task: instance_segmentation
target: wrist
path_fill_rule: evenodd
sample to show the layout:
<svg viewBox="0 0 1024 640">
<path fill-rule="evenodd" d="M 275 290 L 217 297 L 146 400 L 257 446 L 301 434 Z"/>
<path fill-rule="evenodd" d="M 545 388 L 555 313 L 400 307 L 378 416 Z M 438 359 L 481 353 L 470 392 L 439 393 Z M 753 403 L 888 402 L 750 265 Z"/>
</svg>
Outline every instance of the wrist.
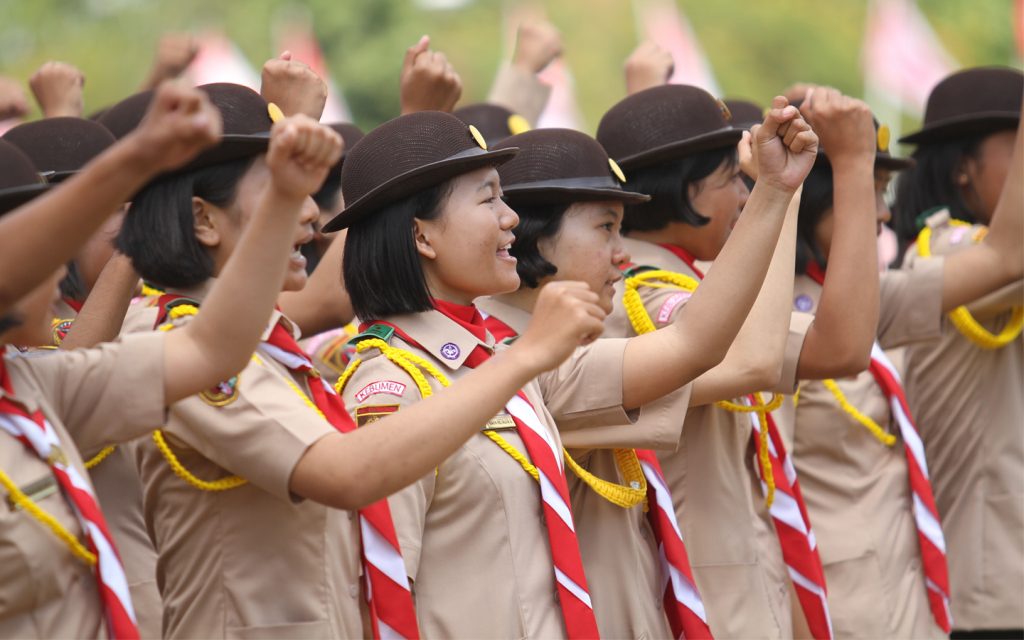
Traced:
<svg viewBox="0 0 1024 640">
<path fill-rule="evenodd" d="M 523 385 L 535 378 L 546 370 L 543 364 L 543 358 L 538 357 L 532 345 L 521 338 L 508 349 L 500 352 L 495 357 L 500 359 L 502 366 L 508 368 Z"/>
<path fill-rule="evenodd" d="M 783 182 L 780 178 L 762 174 L 756 180 L 754 188 L 751 193 L 750 199 L 754 199 L 756 193 L 758 198 L 767 202 L 784 202 L 788 203 L 799 188 L 800 185 L 793 187 Z"/>
<path fill-rule="evenodd" d="M 876 155 L 874 149 L 868 150 L 859 150 L 836 154 L 829 153 L 828 157 L 829 162 L 832 166 L 835 173 L 840 173 L 840 168 L 843 172 L 854 170 L 866 170 L 873 173 L 874 160 Z"/>
</svg>

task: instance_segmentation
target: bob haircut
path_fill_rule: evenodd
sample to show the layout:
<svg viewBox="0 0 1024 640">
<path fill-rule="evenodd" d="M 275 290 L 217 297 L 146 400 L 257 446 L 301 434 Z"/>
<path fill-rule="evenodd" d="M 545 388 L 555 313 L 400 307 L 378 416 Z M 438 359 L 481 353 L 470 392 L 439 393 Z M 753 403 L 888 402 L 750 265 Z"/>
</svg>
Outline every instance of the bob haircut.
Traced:
<svg viewBox="0 0 1024 640">
<path fill-rule="evenodd" d="M 343 259 L 343 277 L 356 316 L 363 321 L 374 321 L 393 315 L 423 312 L 434 308 L 415 244 L 413 219 L 434 220 L 440 217 L 452 188 L 453 181 L 449 180 L 384 207 L 349 227 Z"/>
<path fill-rule="evenodd" d="M 723 165 L 733 169 L 738 163 L 738 152 L 735 145 L 705 151 L 689 156 L 634 169 L 629 172 L 624 190 L 649 194 L 652 198 L 648 202 L 625 205 L 623 224 L 623 232 L 636 231 L 653 231 L 665 228 L 672 222 L 681 222 L 697 227 L 707 224 L 711 220 L 694 209 L 689 194 L 690 186 L 708 177 Z"/>
<path fill-rule="evenodd" d="M 833 207 L 833 171 L 828 163 L 816 163 L 805 179 L 800 200 L 797 228 L 796 257 L 796 274 L 806 274 L 809 263 L 817 262 L 823 269 L 827 267 L 825 258 L 815 239 L 815 230 L 825 213 Z"/>
<path fill-rule="evenodd" d="M 513 207 L 520 218 L 519 223 L 514 230 L 515 236 L 510 252 L 517 260 L 517 271 L 522 285 L 531 288 L 538 288 L 541 280 L 557 273 L 557 266 L 549 262 L 541 255 L 538 244 L 543 239 L 555 236 L 561 228 L 565 214 L 573 203 L 555 204 L 522 205 Z"/>
<path fill-rule="evenodd" d="M 184 288 L 196 286 L 213 276 L 213 261 L 207 249 L 195 237 L 192 198 L 198 197 L 218 207 L 228 207 L 236 198 L 238 184 L 255 160 L 256 156 L 179 174 L 174 174 L 155 180 L 134 197 L 115 242 L 116 248 L 130 258 L 136 270 L 145 281 L 164 287 Z"/>
<path fill-rule="evenodd" d="M 948 208 L 952 217 L 972 224 L 976 222 L 975 216 L 968 208 L 956 183 L 955 177 L 965 160 L 976 156 L 982 141 L 993 133 L 982 134 L 950 140 L 920 144 L 911 156 L 916 161 L 914 165 L 902 171 L 896 182 L 895 200 L 893 208 L 894 225 L 899 241 L 899 256 L 903 254 L 909 244 L 915 240 L 920 230 L 917 219 L 920 214 L 939 207 Z"/>
</svg>

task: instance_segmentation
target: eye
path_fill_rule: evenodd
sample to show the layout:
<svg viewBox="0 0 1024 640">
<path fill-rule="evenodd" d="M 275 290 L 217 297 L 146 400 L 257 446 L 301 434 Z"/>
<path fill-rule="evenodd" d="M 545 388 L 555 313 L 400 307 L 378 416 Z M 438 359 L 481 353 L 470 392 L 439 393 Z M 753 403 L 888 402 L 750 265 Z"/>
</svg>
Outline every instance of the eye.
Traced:
<svg viewBox="0 0 1024 640">
<path fill-rule="evenodd" d="M 602 223 L 601 227 L 611 233 L 615 230 L 615 223 L 613 222 L 608 222 L 603 224 Z"/>
</svg>

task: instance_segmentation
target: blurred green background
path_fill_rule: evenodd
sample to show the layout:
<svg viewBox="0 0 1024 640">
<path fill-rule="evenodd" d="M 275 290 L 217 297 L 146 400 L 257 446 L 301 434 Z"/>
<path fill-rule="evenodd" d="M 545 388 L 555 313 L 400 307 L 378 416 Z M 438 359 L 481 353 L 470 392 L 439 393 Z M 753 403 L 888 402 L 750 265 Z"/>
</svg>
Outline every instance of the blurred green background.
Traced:
<svg viewBox="0 0 1024 640">
<path fill-rule="evenodd" d="M 256 69 L 273 54 L 274 26 L 296 11 L 310 15 L 332 75 L 341 88 L 358 125 L 368 128 L 397 114 L 398 75 L 405 49 L 425 33 L 432 35 L 432 47 L 446 53 L 464 79 L 463 104 L 484 98 L 500 61 L 509 55 L 502 17 L 517 5 L 511 0 L 235 0 L 0 0 L 0 73 L 26 80 L 41 63 L 54 59 L 74 63 L 86 73 L 86 112 L 94 111 L 132 93 L 147 73 L 158 37 L 167 30 L 199 31 L 212 27 L 221 30 L 239 45 Z M 859 97 L 863 92 L 860 58 L 867 0 L 676 0 L 694 30 L 724 93 L 767 102 L 770 96 L 796 80 L 828 83 Z M 548 18 L 562 30 L 566 60 L 576 79 L 577 95 L 588 131 L 593 131 L 602 113 L 624 95 L 623 61 L 637 43 L 632 3 L 627 0 L 549 0 L 543 3 Z M 918 0 L 918 5 L 948 51 L 961 65 L 996 64 L 1019 65 L 1012 26 L 1013 0 Z"/>
</svg>

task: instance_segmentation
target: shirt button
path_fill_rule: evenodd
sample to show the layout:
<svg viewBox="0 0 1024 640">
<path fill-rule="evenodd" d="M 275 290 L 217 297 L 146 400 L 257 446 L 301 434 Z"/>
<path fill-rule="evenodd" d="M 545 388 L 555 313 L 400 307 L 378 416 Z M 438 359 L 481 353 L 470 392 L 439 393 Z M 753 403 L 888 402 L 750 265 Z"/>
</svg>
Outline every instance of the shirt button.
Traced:
<svg viewBox="0 0 1024 640">
<path fill-rule="evenodd" d="M 350 596 L 353 598 L 358 598 L 359 593 L 359 589 L 358 585 L 352 584 L 354 585 L 350 585 L 349 590 Z"/>
</svg>

